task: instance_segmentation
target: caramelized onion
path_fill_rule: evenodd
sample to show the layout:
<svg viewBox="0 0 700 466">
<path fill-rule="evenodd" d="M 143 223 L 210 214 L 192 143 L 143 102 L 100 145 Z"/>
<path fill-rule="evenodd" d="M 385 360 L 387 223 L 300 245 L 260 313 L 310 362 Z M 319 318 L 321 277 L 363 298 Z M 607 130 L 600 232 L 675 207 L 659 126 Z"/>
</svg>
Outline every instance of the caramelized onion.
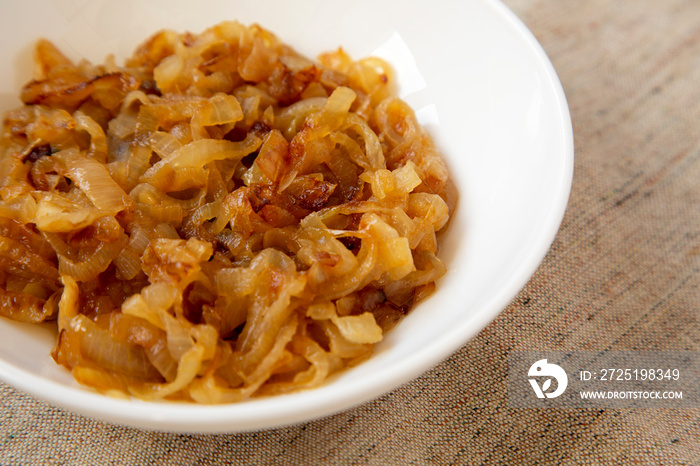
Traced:
<svg viewBox="0 0 700 466">
<path fill-rule="evenodd" d="M 438 234 L 448 223 L 454 207 L 445 164 L 410 108 L 394 95 L 395 79 L 387 63 L 372 57 L 355 61 L 341 49 L 320 56 L 318 63 L 303 57 L 264 28 L 226 21 L 197 35 L 163 30 L 141 45 L 122 67 L 110 59 L 104 65 L 71 62 L 47 40 L 37 43 L 33 79 L 20 92 L 24 106 L 6 113 L 0 144 L 0 316 L 33 324 L 57 318 L 58 340 L 52 354 L 79 382 L 114 396 L 223 403 L 317 387 L 335 372 L 366 360 L 389 329 L 417 302 L 429 295 L 447 269 L 438 255 Z"/>
<path fill-rule="evenodd" d="M 83 356 L 87 359 L 106 369 L 144 380 L 160 380 L 160 374 L 150 362 L 142 348 L 128 343 L 116 340 L 110 336 L 108 331 L 100 328 L 88 318 L 82 315 L 77 315 L 71 321 L 69 330 L 81 334 L 81 344 L 80 349 Z"/>
</svg>

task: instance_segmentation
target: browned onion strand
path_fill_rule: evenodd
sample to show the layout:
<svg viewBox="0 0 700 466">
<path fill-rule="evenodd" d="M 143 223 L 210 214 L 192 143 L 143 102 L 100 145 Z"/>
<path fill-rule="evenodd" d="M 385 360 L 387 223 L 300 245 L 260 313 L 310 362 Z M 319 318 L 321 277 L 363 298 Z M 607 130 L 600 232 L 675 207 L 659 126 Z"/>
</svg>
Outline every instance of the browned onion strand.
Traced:
<svg viewBox="0 0 700 466">
<path fill-rule="evenodd" d="M 109 58 L 103 65 L 71 61 L 45 39 L 36 44 L 34 78 L 21 91 L 23 106 L 5 113 L 0 148 L 0 315 L 29 323 L 57 319 L 58 340 L 52 356 L 81 382 L 106 393 L 143 398 L 222 403 L 316 387 L 334 373 L 370 358 L 373 348 L 416 302 L 428 296 L 447 269 L 438 257 L 437 233 L 444 229 L 455 205 L 445 164 L 410 108 L 393 94 L 394 77 L 387 63 L 375 57 L 354 61 L 341 49 L 321 55 L 317 62 L 304 58 L 264 28 L 225 21 L 197 35 L 163 30 L 141 45 L 122 67 Z"/>
</svg>

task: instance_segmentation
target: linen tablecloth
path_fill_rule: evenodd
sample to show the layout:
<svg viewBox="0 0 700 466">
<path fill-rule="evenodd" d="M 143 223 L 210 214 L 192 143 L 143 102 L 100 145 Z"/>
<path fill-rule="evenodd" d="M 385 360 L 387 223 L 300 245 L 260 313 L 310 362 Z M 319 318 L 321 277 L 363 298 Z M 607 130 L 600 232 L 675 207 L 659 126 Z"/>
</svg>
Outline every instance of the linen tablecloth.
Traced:
<svg viewBox="0 0 700 466">
<path fill-rule="evenodd" d="M 374 401 L 336 415 L 292 427 L 233 435 L 185 435 L 149 432 L 102 423 L 51 407 L 3 384 L 0 388 L 0 464 L 571 464 L 700 464 L 700 409 L 521 409 L 507 405 L 508 354 L 523 350 L 700 350 L 700 11 L 698 0 L 511 0 L 505 1 L 539 39 L 559 74 L 571 109 L 576 147 L 575 173 L 569 207 L 553 246 L 532 279 L 498 318 L 454 355 L 419 378 Z"/>
</svg>

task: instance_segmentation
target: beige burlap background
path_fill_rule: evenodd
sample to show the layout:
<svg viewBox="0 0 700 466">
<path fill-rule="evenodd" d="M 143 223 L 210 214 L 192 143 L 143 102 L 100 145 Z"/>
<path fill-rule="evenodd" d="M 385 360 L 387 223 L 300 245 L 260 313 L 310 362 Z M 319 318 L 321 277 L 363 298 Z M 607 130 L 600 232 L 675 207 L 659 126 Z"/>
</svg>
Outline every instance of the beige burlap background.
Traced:
<svg viewBox="0 0 700 466">
<path fill-rule="evenodd" d="M 372 402 L 332 417 L 289 428 L 236 435 L 182 435 L 155 433 L 99 423 L 51 407 L 0 384 L 0 464 L 580 464 L 700 464 L 700 409 L 572 410 L 531 410 L 508 408 L 506 391 L 507 353 L 516 350 L 634 349 L 639 350 L 700 350 L 700 26 L 700 3 L 696 0 L 508 0 L 508 4 L 541 41 L 561 78 L 572 113 L 576 150 L 575 176 L 568 210 L 553 247 L 534 277 L 499 318 L 453 356 L 420 378 Z"/>
</svg>

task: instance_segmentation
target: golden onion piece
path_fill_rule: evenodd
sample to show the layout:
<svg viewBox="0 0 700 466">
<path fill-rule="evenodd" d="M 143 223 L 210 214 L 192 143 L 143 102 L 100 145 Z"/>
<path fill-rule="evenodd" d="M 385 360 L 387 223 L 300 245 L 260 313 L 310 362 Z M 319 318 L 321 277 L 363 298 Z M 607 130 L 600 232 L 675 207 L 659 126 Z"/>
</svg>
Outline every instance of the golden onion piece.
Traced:
<svg viewBox="0 0 700 466">
<path fill-rule="evenodd" d="M 0 142 L 0 316 L 25 322 L 56 321 L 57 341 L 52 356 L 81 383 L 111 395 L 220 404 L 316 387 L 334 373 L 368 359 L 377 343 L 418 301 L 430 295 L 447 269 L 438 255 L 438 235 L 446 227 L 455 205 L 444 160 L 408 105 L 395 96 L 395 76 L 385 61 L 371 57 L 356 61 L 340 48 L 311 61 L 259 26 L 226 21 L 197 34 L 161 31 L 142 44 L 121 67 L 110 57 L 103 64 L 73 63 L 46 39 L 37 42 L 33 79 L 20 92 L 24 105 L 5 114 Z"/>
</svg>

